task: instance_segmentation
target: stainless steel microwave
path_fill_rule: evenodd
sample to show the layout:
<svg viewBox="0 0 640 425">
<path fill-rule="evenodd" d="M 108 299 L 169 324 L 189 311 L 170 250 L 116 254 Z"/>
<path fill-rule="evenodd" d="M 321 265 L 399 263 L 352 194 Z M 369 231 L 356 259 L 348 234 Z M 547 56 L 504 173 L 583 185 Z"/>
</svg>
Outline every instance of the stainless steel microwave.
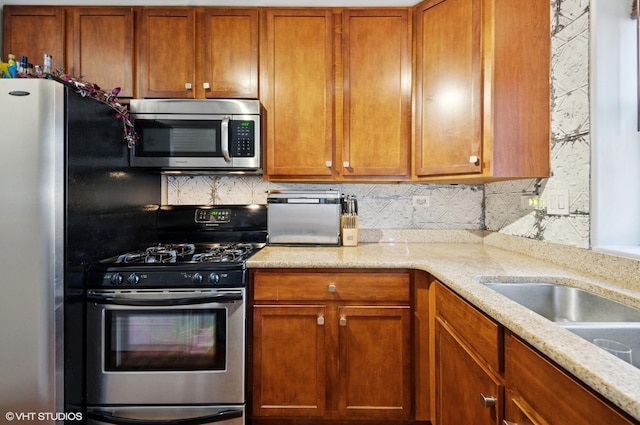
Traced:
<svg viewBox="0 0 640 425">
<path fill-rule="evenodd" d="M 194 171 L 230 173 L 236 172 L 258 174 L 262 174 L 261 145 L 261 106 L 259 100 L 225 99 L 133 99 L 130 103 L 130 114 L 138 139 L 130 151 L 130 166 L 135 167 L 147 167 L 170 171 Z"/>
</svg>

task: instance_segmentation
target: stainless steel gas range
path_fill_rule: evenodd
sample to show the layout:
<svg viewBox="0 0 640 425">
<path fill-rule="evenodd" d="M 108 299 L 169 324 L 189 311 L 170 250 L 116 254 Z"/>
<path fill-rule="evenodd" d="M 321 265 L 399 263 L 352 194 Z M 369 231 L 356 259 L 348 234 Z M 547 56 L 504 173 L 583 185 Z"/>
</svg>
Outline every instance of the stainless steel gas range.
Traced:
<svg viewBox="0 0 640 425">
<path fill-rule="evenodd" d="M 117 255 L 91 267 L 87 282 L 87 416 L 89 424 L 157 424 L 162 423 L 243 425 L 245 421 L 245 407 L 246 295 L 247 275 L 245 260 L 266 244 L 266 206 L 161 207 L 158 216 L 159 244 Z"/>
</svg>

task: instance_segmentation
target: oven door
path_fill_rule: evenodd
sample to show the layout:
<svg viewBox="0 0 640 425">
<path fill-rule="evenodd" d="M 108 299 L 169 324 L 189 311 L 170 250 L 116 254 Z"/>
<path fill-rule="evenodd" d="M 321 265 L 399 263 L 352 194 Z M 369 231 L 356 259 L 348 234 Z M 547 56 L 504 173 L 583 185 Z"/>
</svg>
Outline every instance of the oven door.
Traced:
<svg viewBox="0 0 640 425">
<path fill-rule="evenodd" d="M 111 405 L 170 404 L 174 405 L 205 404 L 244 404 L 245 324 L 244 288 L 222 289 L 110 291 L 89 291 L 87 295 L 87 405 Z"/>
</svg>

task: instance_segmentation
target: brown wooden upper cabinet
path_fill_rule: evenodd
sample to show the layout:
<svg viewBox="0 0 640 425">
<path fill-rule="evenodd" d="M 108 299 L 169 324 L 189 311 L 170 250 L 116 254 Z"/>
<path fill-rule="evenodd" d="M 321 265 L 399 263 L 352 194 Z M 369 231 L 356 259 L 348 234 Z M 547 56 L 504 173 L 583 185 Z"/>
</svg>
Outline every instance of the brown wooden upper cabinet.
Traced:
<svg viewBox="0 0 640 425">
<path fill-rule="evenodd" d="M 8 6 L 3 6 L 3 54 L 2 61 L 6 61 L 9 54 L 15 54 L 18 61 L 21 56 L 27 56 L 29 62 L 35 65 L 43 65 L 43 58 L 45 53 L 51 55 L 54 68 L 61 67 L 66 68 L 65 31 L 66 14 L 64 8 L 58 7 Z"/>
<path fill-rule="evenodd" d="M 354 180 L 368 178 L 402 180 L 407 179 L 410 173 L 411 122 L 411 22 L 409 9 L 368 9 L 358 10 L 346 9 L 342 15 L 342 65 L 343 112 L 342 167 L 338 167 L 345 179 Z"/>
<path fill-rule="evenodd" d="M 266 131 L 264 135 L 266 142 L 265 177 L 271 179 L 333 179 L 338 175 L 334 166 L 337 160 L 335 145 L 334 50 L 334 13 L 328 9 L 267 9 L 263 12 L 261 30 L 261 77 L 260 97 L 266 112 Z"/>
<path fill-rule="evenodd" d="M 117 87 L 121 88 L 118 98 L 130 98 L 134 96 L 134 67 L 135 59 L 134 36 L 134 13 L 132 8 L 122 7 L 79 7 L 68 9 L 70 21 L 67 30 L 68 50 L 69 54 L 67 72 L 74 76 L 82 76 L 85 80 L 98 84 L 105 90 L 110 90 Z"/>
<path fill-rule="evenodd" d="M 415 128 L 414 179 L 421 181 L 481 182 L 521 177 L 543 177 L 549 175 L 550 115 L 549 71 L 550 57 L 550 9 L 545 2 L 528 2 L 526 6 L 509 0 L 427 0 L 416 7 L 416 55 L 417 61 Z"/>
<path fill-rule="evenodd" d="M 199 47 L 204 50 L 202 57 L 204 61 L 202 78 L 201 84 L 204 90 L 204 97 L 211 98 L 258 98 L 258 56 L 259 46 L 258 15 L 257 9 L 219 9 L 205 8 L 201 14 L 199 21 L 203 33 L 199 39 L 203 40 Z"/>
<path fill-rule="evenodd" d="M 410 9 L 340 9 L 265 9 L 261 48 L 261 98 L 267 112 L 266 155 L 266 178 L 271 180 L 330 181 L 405 180 L 409 178 L 411 99 L 411 26 Z"/>
<path fill-rule="evenodd" d="M 138 97 L 155 98 L 202 98 L 225 97 L 258 98 L 258 15 L 256 9 L 206 9 L 188 7 L 166 8 L 145 7 L 140 10 L 137 32 L 139 47 L 138 78 L 139 90 Z"/>
</svg>

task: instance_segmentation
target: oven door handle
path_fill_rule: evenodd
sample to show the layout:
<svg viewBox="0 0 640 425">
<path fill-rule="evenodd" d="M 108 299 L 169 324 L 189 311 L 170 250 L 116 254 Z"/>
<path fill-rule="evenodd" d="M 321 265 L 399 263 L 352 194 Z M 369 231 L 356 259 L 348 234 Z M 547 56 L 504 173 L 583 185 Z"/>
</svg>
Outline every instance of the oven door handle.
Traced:
<svg viewBox="0 0 640 425">
<path fill-rule="evenodd" d="M 223 294 L 198 297 L 164 298 L 145 299 L 133 297 L 118 297 L 93 294 L 87 295 L 87 301 L 101 304 L 107 304 L 128 306 L 155 307 L 178 306 L 217 303 L 232 303 L 243 300 L 243 295 L 240 293 L 236 294 Z"/>
<path fill-rule="evenodd" d="M 215 414 L 197 417 L 161 420 L 155 420 L 129 418 L 116 416 L 106 412 L 92 411 L 87 413 L 87 417 L 94 420 L 117 425 L 197 425 L 214 423 L 242 417 L 244 411 L 240 410 L 233 409 L 221 411 Z"/>
</svg>

